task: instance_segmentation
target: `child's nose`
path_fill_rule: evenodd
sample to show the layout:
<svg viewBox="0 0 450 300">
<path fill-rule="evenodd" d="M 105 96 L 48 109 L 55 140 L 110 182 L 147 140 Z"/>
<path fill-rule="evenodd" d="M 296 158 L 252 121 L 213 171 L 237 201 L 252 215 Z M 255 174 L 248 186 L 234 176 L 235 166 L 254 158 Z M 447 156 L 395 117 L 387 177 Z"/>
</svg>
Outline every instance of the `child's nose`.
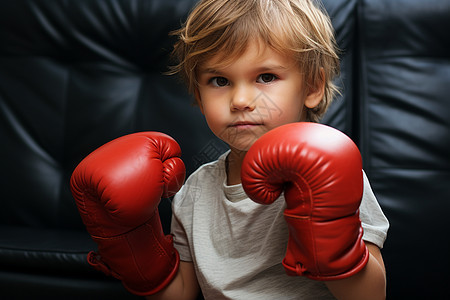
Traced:
<svg viewBox="0 0 450 300">
<path fill-rule="evenodd" d="M 254 110 L 256 105 L 255 100 L 256 100 L 254 88 L 250 86 L 242 85 L 238 86 L 236 86 L 233 92 L 233 93 L 230 105 L 232 111 L 242 111 L 247 110 L 252 111 Z"/>
</svg>

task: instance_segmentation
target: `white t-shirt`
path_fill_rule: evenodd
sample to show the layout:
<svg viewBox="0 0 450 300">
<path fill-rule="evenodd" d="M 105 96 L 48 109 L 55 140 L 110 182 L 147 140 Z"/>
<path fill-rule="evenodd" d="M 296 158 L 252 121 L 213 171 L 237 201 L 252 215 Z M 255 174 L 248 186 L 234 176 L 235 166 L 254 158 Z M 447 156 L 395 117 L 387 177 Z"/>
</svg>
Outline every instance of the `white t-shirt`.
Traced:
<svg viewBox="0 0 450 300">
<path fill-rule="evenodd" d="M 305 277 L 287 276 L 281 263 L 286 251 L 288 236 L 288 231 L 283 214 L 285 203 L 283 195 L 271 205 L 257 204 L 248 198 L 240 184 L 231 186 L 226 186 L 225 159 L 228 151 L 216 161 L 204 165 L 191 175 L 173 200 L 172 234 L 174 235 L 174 244 L 180 255 L 181 261 L 193 261 L 196 274 L 205 299 L 241 299 L 245 300 L 258 299 L 334 299 L 323 282 L 311 280 Z M 389 225 L 371 189 L 367 179 L 364 174 L 364 194 L 360 209 L 360 217 L 364 231 L 363 239 L 382 247 L 386 237 Z"/>
</svg>

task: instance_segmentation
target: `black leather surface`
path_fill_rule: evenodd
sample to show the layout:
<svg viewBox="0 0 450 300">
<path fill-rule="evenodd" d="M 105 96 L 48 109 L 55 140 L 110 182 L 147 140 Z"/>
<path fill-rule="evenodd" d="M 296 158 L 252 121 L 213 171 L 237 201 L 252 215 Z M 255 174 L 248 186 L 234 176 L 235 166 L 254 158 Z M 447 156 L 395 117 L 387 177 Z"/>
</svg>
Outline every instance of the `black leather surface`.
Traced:
<svg viewBox="0 0 450 300">
<path fill-rule="evenodd" d="M 340 92 L 336 97 L 321 122 L 330 125 L 344 132 L 355 140 L 356 136 L 354 133 L 355 123 L 354 117 L 355 115 L 354 98 L 355 86 L 352 84 L 355 79 L 356 72 L 354 72 L 355 62 L 356 30 L 356 16 L 357 0 L 342 1 L 328 0 L 323 0 L 322 2 L 332 21 L 335 32 L 337 45 L 339 49 L 341 62 L 340 67 L 340 76 L 335 80 Z"/>
<path fill-rule="evenodd" d="M 0 298 L 18 299 L 42 297 L 58 299 L 117 299 L 136 298 L 124 290 L 118 281 L 105 277 L 88 266 L 85 260 L 86 251 L 95 249 L 81 222 L 69 189 L 68 180 L 78 162 L 97 147 L 119 136 L 136 131 L 153 130 L 170 134 L 180 143 L 189 174 L 201 164 L 216 158 L 226 147 L 210 133 L 201 114 L 176 78 L 162 75 L 169 63 L 168 54 L 174 40 L 167 34 L 178 27 L 196 0 L 14 0 L 0 0 L 0 206 Z M 337 81 L 342 91 L 323 121 L 346 132 L 358 143 L 374 191 L 392 225 L 383 251 L 388 275 L 388 299 L 449 299 L 449 244 L 446 238 L 449 227 L 447 212 L 450 208 L 450 137 L 450 39 L 447 30 L 450 26 L 450 0 L 323 0 L 336 30 L 338 44 L 342 51 L 341 76 Z M 170 229 L 170 200 L 163 199 L 160 210 L 165 232 Z"/>
<path fill-rule="evenodd" d="M 97 300 L 102 293 L 106 299 L 123 298 L 129 295 L 117 281 L 108 279 L 88 266 L 85 259 L 87 251 L 95 248 L 81 222 L 69 189 L 68 180 L 76 164 L 95 148 L 116 137 L 136 131 L 151 130 L 166 132 L 181 143 L 188 172 L 192 172 L 199 164 L 214 157 L 218 153 L 207 152 L 211 157 L 202 154 L 202 149 L 216 143 L 198 110 L 192 106 L 183 86 L 175 78 L 163 75 L 169 63 L 167 55 L 174 40 L 167 34 L 178 27 L 194 1 L 20 1 L 0 1 L 0 137 L 3 145 L 0 149 L 0 187 L 2 191 L 0 217 L 0 288 L 2 296 L 13 297 L 12 295 L 52 297 L 90 296 Z M 166 198 L 160 208 L 166 233 L 170 223 L 170 203 Z"/>
<path fill-rule="evenodd" d="M 360 146 L 364 159 L 364 165 L 379 200 L 391 223 L 391 228 L 383 253 L 388 274 L 388 290 L 391 299 L 450 299 L 450 292 L 448 288 L 450 260 L 450 244 L 447 239 L 450 226 L 448 215 L 450 204 L 450 97 L 450 36 L 447 31 L 450 26 L 450 1 L 391 0 L 360 0 L 359 10 L 360 30 L 358 39 L 361 58 L 360 64 Z"/>
</svg>

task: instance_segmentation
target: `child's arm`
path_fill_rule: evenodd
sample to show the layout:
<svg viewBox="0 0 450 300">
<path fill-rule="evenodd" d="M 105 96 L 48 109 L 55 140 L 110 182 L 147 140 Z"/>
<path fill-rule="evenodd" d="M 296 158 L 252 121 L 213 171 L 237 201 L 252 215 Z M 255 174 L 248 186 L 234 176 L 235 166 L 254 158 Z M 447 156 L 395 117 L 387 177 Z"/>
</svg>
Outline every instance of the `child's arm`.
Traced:
<svg viewBox="0 0 450 300">
<path fill-rule="evenodd" d="M 340 300 L 365 299 L 369 300 L 374 299 L 386 299 L 386 280 L 384 263 L 379 248 L 375 245 L 370 243 L 366 243 L 370 253 L 369 261 L 363 270 L 353 276 L 345 279 L 334 281 L 330 281 L 326 282 L 326 285 L 336 298 Z"/>
<path fill-rule="evenodd" d="M 185 262 L 181 261 L 180 264 L 179 269 L 177 274 L 170 284 L 157 294 L 151 296 L 147 296 L 146 299 L 151 300 L 192 300 L 196 299 L 199 293 L 199 287 L 195 273 L 194 267 L 192 262 Z"/>
</svg>

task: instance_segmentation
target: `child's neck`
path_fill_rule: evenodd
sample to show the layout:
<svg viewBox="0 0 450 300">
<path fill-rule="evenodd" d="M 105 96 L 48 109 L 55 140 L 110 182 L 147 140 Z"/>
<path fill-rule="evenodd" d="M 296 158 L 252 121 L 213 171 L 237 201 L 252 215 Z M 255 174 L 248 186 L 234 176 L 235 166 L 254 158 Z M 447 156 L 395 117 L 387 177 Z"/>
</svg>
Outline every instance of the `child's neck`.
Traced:
<svg viewBox="0 0 450 300">
<path fill-rule="evenodd" d="M 244 157 L 246 153 L 247 152 L 241 151 L 233 151 L 233 148 L 226 158 L 225 165 L 226 163 L 227 185 L 234 185 L 239 184 L 241 183 L 241 179 L 240 175 L 242 163 Z"/>
</svg>

